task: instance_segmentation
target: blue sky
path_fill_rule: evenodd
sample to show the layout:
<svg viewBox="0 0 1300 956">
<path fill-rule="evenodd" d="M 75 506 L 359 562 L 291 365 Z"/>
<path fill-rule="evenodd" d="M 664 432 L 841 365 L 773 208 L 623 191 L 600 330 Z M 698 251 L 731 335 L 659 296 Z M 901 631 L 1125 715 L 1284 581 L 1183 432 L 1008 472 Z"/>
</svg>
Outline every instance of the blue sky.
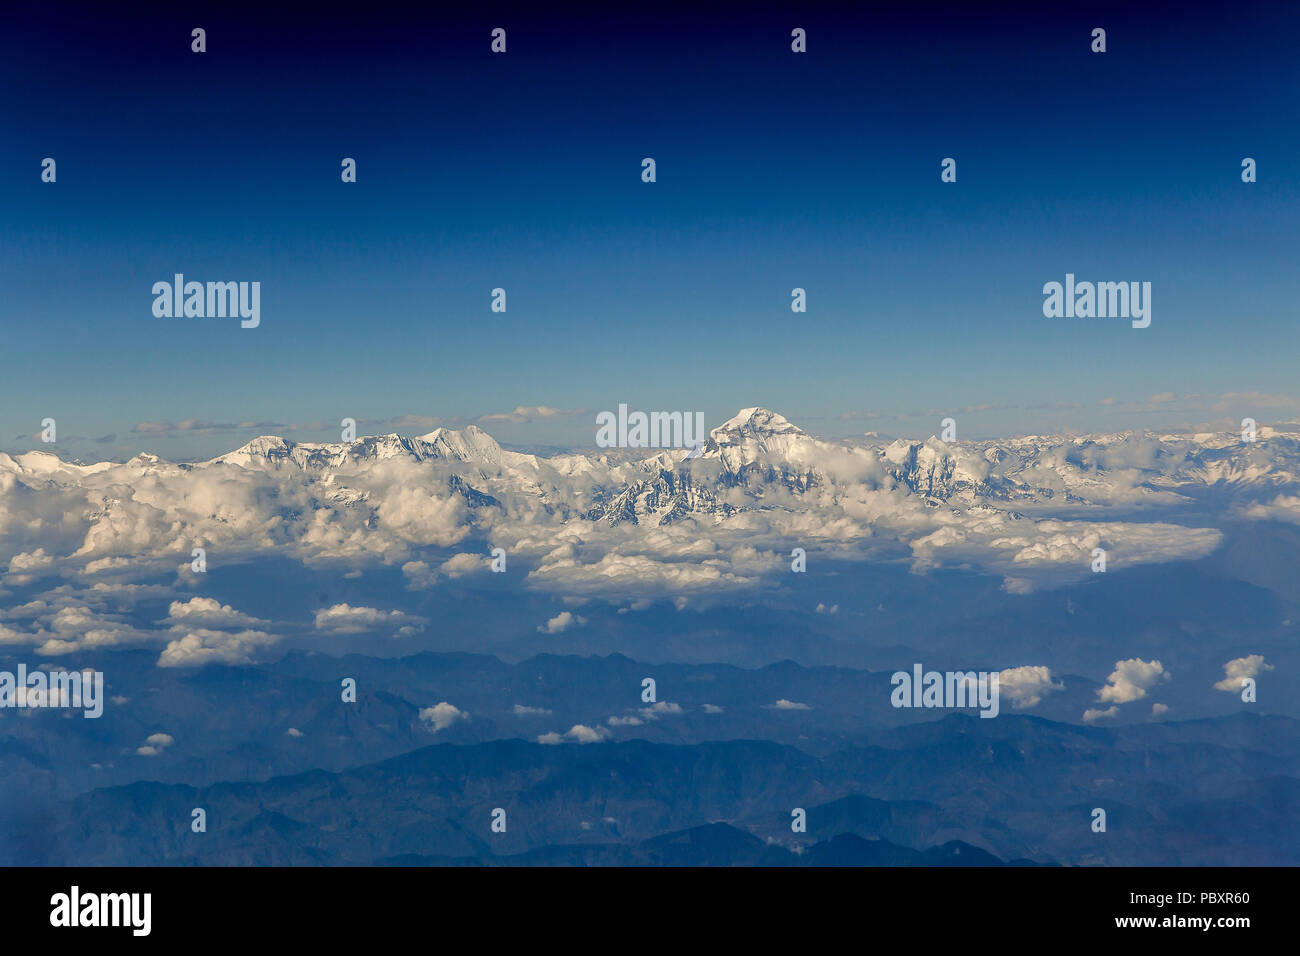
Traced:
<svg viewBox="0 0 1300 956">
<path fill-rule="evenodd" d="M 592 443 L 594 411 L 618 406 L 704 411 L 711 426 L 746 405 L 769 405 L 816 433 L 931 434 L 939 412 L 957 413 L 967 435 L 1296 416 L 1298 180 L 1296 10 L 1243 6 L 1207 20 L 1175 5 L 1145 16 L 1091 5 L 974 16 L 940 6 L 738 15 L 737 11 L 470 15 L 382 13 L 360 20 L 88 12 L 58 5 L 0 38 L 0 205 L 0 450 L 27 450 L 44 416 L 59 421 L 60 453 L 91 459 L 152 450 L 174 457 L 217 453 L 267 429 L 318 439 L 307 424 L 358 418 L 361 431 L 419 432 L 529 405 L 585 411 L 530 424 L 479 422 L 513 443 Z M 1041 286 L 1070 272 L 1082 279 L 1151 281 L 1153 325 L 1136 331 L 1121 319 L 1044 319 Z M 237 320 L 154 318 L 151 285 L 179 271 L 189 279 L 261 281 L 262 326 L 243 331 Z M 286 426 L 152 431 L 140 425 L 187 421 Z M 488 53 L 490 28 L 508 28 L 508 54 Z M 809 53 L 789 52 L 790 27 L 808 29 Z M 1092 26 L 1108 28 L 1108 52 L 1088 51 Z M 189 52 L 191 27 L 208 29 L 208 53 Z M 358 159 L 358 183 L 340 183 L 342 157 Z M 58 183 L 40 183 L 40 159 L 57 159 Z M 790 313 L 790 289 L 807 289 L 808 313 Z M 958 183 L 940 183 L 939 162 L 957 158 Z M 1258 160 L 1259 182 L 1239 181 L 1243 156 Z M 640 182 L 642 157 L 657 159 L 658 182 Z M 507 289 L 508 312 L 489 311 L 492 288 Z M 1218 399 L 1227 392 L 1282 396 L 1284 400 Z"/>
</svg>

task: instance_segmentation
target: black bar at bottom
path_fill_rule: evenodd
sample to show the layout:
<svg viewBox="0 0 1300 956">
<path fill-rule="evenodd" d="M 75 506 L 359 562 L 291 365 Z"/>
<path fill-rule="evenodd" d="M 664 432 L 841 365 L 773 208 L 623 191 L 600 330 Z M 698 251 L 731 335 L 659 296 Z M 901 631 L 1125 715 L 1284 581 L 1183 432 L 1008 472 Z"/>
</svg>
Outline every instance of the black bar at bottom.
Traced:
<svg viewBox="0 0 1300 956">
<path fill-rule="evenodd" d="M 535 944 L 548 938 L 608 930 L 632 948 L 713 939 L 731 944 L 750 937 L 766 945 L 788 932 L 811 946 L 830 941 L 822 934 L 836 929 L 866 943 L 881 933 L 912 935 L 918 941 L 1009 942 L 1051 932 L 1055 939 L 1143 937 L 1184 941 L 1196 936 L 1230 945 L 1261 932 L 1282 932 L 1294 871 L 1280 868 L 968 868 L 912 869 L 545 869 L 11 868 L 0 871 L 0 906 L 7 943 L 34 936 L 53 941 L 76 933 L 78 941 L 154 939 L 169 942 L 318 941 L 325 945 L 380 942 L 393 931 L 414 930 L 438 945 L 454 945 L 444 933 L 464 929 L 495 945 L 508 937 Z"/>
</svg>

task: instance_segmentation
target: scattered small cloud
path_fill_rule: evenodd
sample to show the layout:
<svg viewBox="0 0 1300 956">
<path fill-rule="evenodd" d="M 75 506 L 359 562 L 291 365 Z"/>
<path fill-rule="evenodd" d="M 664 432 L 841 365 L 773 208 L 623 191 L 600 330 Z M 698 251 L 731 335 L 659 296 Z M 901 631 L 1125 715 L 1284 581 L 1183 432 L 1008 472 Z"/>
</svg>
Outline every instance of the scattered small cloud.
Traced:
<svg viewBox="0 0 1300 956">
<path fill-rule="evenodd" d="M 142 756 L 157 756 L 174 744 L 174 738 L 168 733 L 155 733 L 148 736 L 143 744 L 136 749 L 136 754 Z"/>
<path fill-rule="evenodd" d="M 648 707 L 641 708 L 639 712 L 642 717 L 649 720 L 654 720 L 666 715 L 679 715 L 683 713 L 683 708 L 675 702 L 661 701 L 654 703 Z"/>
<path fill-rule="evenodd" d="M 422 708 L 418 713 L 419 719 L 429 725 L 431 732 L 436 733 L 447 728 L 455 722 L 468 719 L 468 714 L 451 704 L 444 701 L 430 707 Z"/>
<path fill-rule="evenodd" d="M 587 413 L 586 409 L 565 409 L 542 405 L 532 406 L 519 405 L 513 411 L 506 413 L 495 413 L 482 416 L 479 421 L 487 423 L 501 421 L 510 422 L 516 424 L 528 424 L 536 421 L 567 417 L 576 417 Z"/>
<path fill-rule="evenodd" d="M 563 734 L 553 732 L 541 735 L 537 739 L 537 743 L 550 745 L 570 742 L 584 744 L 602 741 L 609 735 L 609 731 L 600 727 L 594 728 L 581 724 L 576 724 Z"/>
<path fill-rule="evenodd" d="M 1083 722 L 1087 724 L 1092 724 L 1105 719 L 1114 719 L 1118 714 L 1118 706 L 1114 705 L 1104 710 L 1096 709 L 1089 709 L 1085 710 L 1082 716 Z"/>
<path fill-rule="evenodd" d="M 552 714 L 552 710 L 547 708 L 526 706 L 517 704 L 512 707 L 513 714 L 520 717 L 549 716 Z"/>
<path fill-rule="evenodd" d="M 564 632 L 574 627 L 584 626 L 587 622 L 586 618 L 575 615 L 568 611 L 562 611 L 537 629 L 541 633 L 552 635 Z"/>
<path fill-rule="evenodd" d="M 1266 662 L 1263 655 L 1253 654 L 1228 661 L 1223 666 L 1226 677 L 1213 685 L 1216 690 L 1235 693 L 1241 691 L 1243 679 L 1255 679 L 1261 672 L 1273 670 L 1274 666 Z"/>
</svg>

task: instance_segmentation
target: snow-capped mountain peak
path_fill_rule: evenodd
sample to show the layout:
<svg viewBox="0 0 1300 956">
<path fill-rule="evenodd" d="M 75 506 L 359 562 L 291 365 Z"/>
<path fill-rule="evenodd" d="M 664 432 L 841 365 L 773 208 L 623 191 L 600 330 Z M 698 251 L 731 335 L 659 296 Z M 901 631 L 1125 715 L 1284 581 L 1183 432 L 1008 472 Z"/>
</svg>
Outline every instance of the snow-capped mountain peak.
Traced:
<svg viewBox="0 0 1300 956">
<path fill-rule="evenodd" d="M 711 431 L 711 437 L 717 437 L 719 432 L 731 434 L 738 434 L 758 438 L 782 434 L 807 434 L 781 415 L 763 407 L 754 406 L 742 409 L 733 417 Z"/>
<path fill-rule="evenodd" d="M 460 430 L 440 427 L 416 439 L 432 448 L 432 456 L 461 461 L 471 461 L 479 463 L 500 464 L 513 453 L 504 452 L 495 439 L 478 427 L 471 424 Z"/>
<path fill-rule="evenodd" d="M 351 442 L 317 443 L 298 442 L 278 436 L 258 436 L 237 449 L 213 459 L 211 463 L 234 465 L 246 468 L 277 467 L 287 462 L 309 470 L 338 468 L 350 464 L 407 457 L 420 461 L 435 459 L 495 468 L 503 466 L 535 463 L 534 457 L 503 450 L 493 438 L 477 426 L 470 425 L 461 430 L 439 428 L 421 437 L 405 437 L 395 434 L 360 437 Z"/>
<path fill-rule="evenodd" d="M 699 457 L 705 459 L 720 459 L 727 472 L 738 475 L 745 469 L 760 465 L 764 467 L 775 466 L 783 472 L 792 466 L 795 471 L 805 470 L 817 457 L 824 443 L 812 437 L 780 415 L 762 407 L 750 407 L 741 410 L 737 415 L 711 431 Z"/>
</svg>

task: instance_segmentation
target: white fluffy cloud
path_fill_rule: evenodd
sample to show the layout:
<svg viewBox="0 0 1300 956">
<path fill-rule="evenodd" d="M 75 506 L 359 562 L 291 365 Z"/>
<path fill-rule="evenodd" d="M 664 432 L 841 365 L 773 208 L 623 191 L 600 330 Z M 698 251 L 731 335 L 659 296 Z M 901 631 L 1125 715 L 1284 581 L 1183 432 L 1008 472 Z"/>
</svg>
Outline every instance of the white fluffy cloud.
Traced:
<svg viewBox="0 0 1300 956">
<path fill-rule="evenodd" d="M 169 617 L 175 626 L 219 628 L 228 627 L 252 627 L 264 625 L 268 622 L 259 620 L 236 610 L 231 605 L 223 605 L 214 599 L 202 597 L 195 597 L 186 602 L 173 601 L 169 608 Z"/>
<path fill-rule="evenodd" d="M 468 714 L 451 704 L 444 701 L 429 707 L 422 708 L 418 714 L 419 719 L 429 725 L 430 731 L 436 733 L 445 729 L 457 721 L 468 719 Z"/>
<path fill-rule="evenodd" d="M 562 611 L 537 628 L 539 632 L 546 634 L 558 634 L 577 626 L 584 626 L 587 622 L 586 618 L 575 615 L 568 611 Z"/>
<path fill-rule="evenodd" d="M 674 716 L 683 714 L 683 708 L 675 702 L 659 701 L 640 709 L 639 713 L 643 719 L 655 720 L 663 716 Z"/>
<path fill-rule="evenodd" d="M 278 636 L 259 630 L 246 630 L 235 632 L 219 631 L 202 628 L 189 630 L 182 636 L 168 642 L 157 662 L 159 667 L 196 667 L 211 663 L 237 664 L 251 662 L 258 650 L 279 641 Z"/>
<path fill-rule="evenodd" d="M 487 556 L 469 553 L 458 553 L 442 563 L 438 568 L 441 573 L 452 579 L 456 579 L 466 575 L 487 570 L 490 563 Z"/>
<path fill-rule="evenodd" d="M 682 559 L 674 555 L 666 560 L 645 554 L 622 553 L 610 550 L 589 563 L 576 558 L 547 556 L 527 577 L 528 585 L 572 595 L 589 596 L 625 595 L 629 593 L 684 599 L 693 594 L 715 594 L 724 590 L 739 590 L 751 587 L 761 579 L 756 575 L 734 573 L 726 562 L 719 560 Z"/>
<path fill-rule="evenodd" d="M 446 546 L 460 541 L 470 532 L 466 525 L 467 507 L 464 499 L 458 496 L 441 496 L 429 493 L 422 484 L 404 485 L 393 484 L 386 487 L 376 509 L 377 518 L 390 533 L 407 544 Z"/>
<path fill-rule="evenodd" d="M 174 739 L 170 734 L 162 733 L 155 733 L 148 736 L 143 744 L 136 749 L 136 754 L 142 756 L 157 756 L 174 744 Z"/>
<path fill-rule="evenodd" d="M 1053 680 L 1049 667 L 1040 666 L 1023 666 L 1000 671 L 998 684 L 999 694 L 1008 698 L 1014 708 L 1021 709 L 1036 706 L 1047 694 L 1064 689 L 1063 683 Z"/>
<path fill-rule="evenodd" d="M 421 618 L 398 611 L 385 611 L 373 608 L 342 603 L 315 612 L 315 626 L 318 631 L 333 634 L 360 634 L 378 630 L 398 629 L 397 634 L 402 635 L 420 630 L 426 622 Z"/>
<path fill-rule="evenodd" d="M 1119 704 L 1131 702 L 1145 697 L 1148 691 L 1157 684 L 1169 678 L 1161 662 L 1157 660 L 1148 662 L 1135 658 L 1116 663 L 1114 670 L 1107 679 L 1106 685 L 1097 691 L 1098 701 Z"/>
<path fill-rule="evenodd" d="M 537 742 L 543 744 L 558 744 L 568 742 L 583 744 L 599 742 L 605 739 L 609 735 L 608 731 L 601 727 L 594 728 L 581 724 L 576 724 L 563 734 L 553 732 L 541 735 L 537 738 Z"/>
<path fill-rule="evenodd" d="M 9 569 L 11 573 L 35 570 L 49 567 L 54 564 L 54 558 L 46 553 L 44 548 L 38 548 L 33 552 L 29 553 L 25 552 L 14 555 L 9 562 Z"/>
<path fill-rule="evenodd" d="M 1102 720 L 1115 718 L 1118 715 L 1119 709 L 1117 705 L 1113 705 L 1104 710 L 1098 709 L 1086 709 L 1082 716 L 1083 722 L 1087 724 L 1092 724 Z"/>
<path fill-rule="evenodd" d="M 1276 520 L 1300 524 L 1300 495 L 1279 494 L 1269 502 L 1262 502 L 1245 505 L 1240 508 L 1240 513 L 1245 517 L 1257 520 Z"/>
<path fill-rule="evenodd" d="M 0 616 L 26 622 L 28 627 L 13 627 L 0 623 L 0 644 L 31 645 L 40 656 L 62 656 L 81 650 L 109 647 L 155 639 L 151 632 L 139 630 L 125 623 L 121 614 L 104 610 L 97 596 L 78 595 L 63 589 L 56 589 L 41 600 L 0 612 Z"/>
<path fill-rule="evenodd" d="M 454 580 L 468 575 L 487 570 L 490 564 L 488 556 L 469 553 L 458 553 L 440 564 L 436 570 L 423 560 L 409 561 L 402 565 L 402 572 L 408 581 L 408 590 L 423 590 L 433 587 L 441 576 Z"/>
<path fill-rule="evenodd" d="M 1221 691 L 1236 693 L 1241 691 L 1243 679 L 1256 678 L 1261 672 L 1275 669 L 1272 665 L 1267 663 L 1262 655 L 1253 654 L 1228 661 L 1222 666 L 1226 675 L 1224 679 L 1214 684 L 1214 688 Z"/>
<path fill-rule="evenodd" d="M 407 586 L 410 591 L 425 590 L 432 587 L 436 584 L 438 575 L 425 561 L 408 561 L 402 565 L 401 569 L 408 582 Z"/>
</svg>

